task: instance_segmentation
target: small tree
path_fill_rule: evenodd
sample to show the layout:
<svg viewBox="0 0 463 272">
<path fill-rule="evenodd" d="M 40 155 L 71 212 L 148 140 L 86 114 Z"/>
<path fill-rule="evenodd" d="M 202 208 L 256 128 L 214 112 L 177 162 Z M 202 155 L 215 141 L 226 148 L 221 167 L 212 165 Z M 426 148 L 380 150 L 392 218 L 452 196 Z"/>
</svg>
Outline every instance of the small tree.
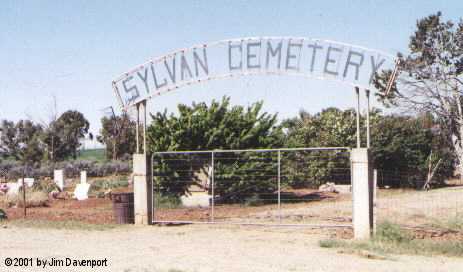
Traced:
<svg viewBox="0 0 463 272">
<path fill-rule="evenodd" d="M 205 103 L 194 103 L 190 106 L 180 104 L 178 107 L 179 115 L 167 115 L 166 111 L 152 115 L 152 122 L 148 129 L 148 145 L 150 152 L 176 150 L 244 149 L 251 148 L 265 148 L 280 147 L 283 142 L 283 134 L 280 127 L 276 125 L 277 119 L 276 115 L 270 115 L 266 113 L 261 113 L 262 102 L 257 102 L 246 108 L 239 106 L 230 107 L 230 98 L 224 97 L 221 102 L 213 101 L 209 106 Z M 161 172 L 165 174 L 161 181 L 161 191 L 177 195 L 187 194 L 190 183 L 182 183 L 182 187 L 174 180 L 195 180 L 194 171 L 205 170 L 210 164 L 193 155 L 185 159 L 191 163 L 187 171 L 176 168 L 174 160 L 167 160 L 155 165 L 155 173 Z M 237 170 L 232 165 L 222 164 L 221 168 L 222 177 L 216 180 L 217 195 L 232 193 L 224 184 L 233 176 L 229 174 Z M 253 181 L 246 175 L 236 176 L 235 183 L 241 185 L 231 190 L 245 194 L 246 190 L 257 191 L 249 183 Z M 272 181 L 267 179 L 266 182 L 259 181 L 258 187 L 263 191 L 266 187 L 271 188 Z M 237 167 L 247 167 L 248 165 L 243 164 Z"/>
</svg>

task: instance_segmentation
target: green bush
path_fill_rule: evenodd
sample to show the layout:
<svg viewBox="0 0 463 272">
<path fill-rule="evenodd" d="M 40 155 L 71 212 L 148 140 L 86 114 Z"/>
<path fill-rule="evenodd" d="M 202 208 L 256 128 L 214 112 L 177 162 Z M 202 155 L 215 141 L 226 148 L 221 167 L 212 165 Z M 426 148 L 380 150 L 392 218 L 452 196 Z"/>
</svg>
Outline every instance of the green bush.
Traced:
<svg viewBox="0 0 463 272">
<path fill-rule="evenodd" d="M 252 195 L 252 196 L 245 199 L 245 206 L 260 206 L 265 204 L 265 202 L 262 198 L 261 200 L 260 196 L 257 194 Z"/>
<path fill-rule="evenodd" d="M 0 209 L 0 221 L 8 219 L 6 212 L 4 210 Z"/>
<path fill-rule="evenodd" d="M 89 192 L 96 192 L 104 190 L 104 191 L 114 189 L 116 188 L 127 187 L 129 186 L 128 180 L 125 179 L 121 180 L 114 180 L 98 179 L 100 180 L 96 180 L 91 184 Z"/>
<path fill-rule="evenodd" d="M 379 223 L 374 239 L 378 241 L 394 243 L 406 243 L 411 241 L 412 240 L 412 236 L 408 233 L 401 229 L 398 225 L 388 222 L 384 222 L 380 224 Z"/>
<path fill-rule="evenodd" d="M 177 208 L 181 207 L 182 205 L 181 199 L 177 196 L 173 195 L 162 195 L 158 193 L 155 193 L 154 195 L 154 199 L 155 207 L 158 208 L 164 208 L 168 209 Z"/>
</svg>

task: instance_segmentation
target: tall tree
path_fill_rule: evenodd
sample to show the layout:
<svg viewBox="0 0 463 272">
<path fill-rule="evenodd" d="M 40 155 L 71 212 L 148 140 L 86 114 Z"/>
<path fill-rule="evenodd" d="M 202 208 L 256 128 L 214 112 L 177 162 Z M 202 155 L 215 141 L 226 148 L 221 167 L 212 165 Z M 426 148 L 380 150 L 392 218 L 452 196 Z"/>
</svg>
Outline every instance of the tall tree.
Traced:
<svg viewBox="0 0 463 272">
<path fill-rule="evenodd" d="M 461 173 L 463 173 L 463 92 L 463 19 L 457 25 L 451 21 L 444 21 L 440 12 L 418 20 L 414 34 L 410 37 L 409 46 L 410 53 L 406 56 L 400 55 L 400 69 L 396 81 L 392 86 L 391 92 L 386 93 L 386 87 L 391 71 L 383 71 L 375 80 L 376 87 L 381 90 L 379 97 L 387 106 L 397 106 L 409 112 L 427 113 L 431 114 L 438 120 L 441 130 L 448 134 L 449 143 L 453 148 L 458 159 Z"/>
<path fill-rule="evenodd" d="M 88 132 L 89 127 L 89 123 L 82 113 L 72 110 L 68 110 L 61 115 L 56 121 L 53 125 L 53 127 L 58 134 L 60 144 L 56 146 L 55 156 L 62 158 L 70 156 L 76 159 L 78 150 L 81 144 L 79 140 L 83 139 Z"/>
<path fill-rule="evenodd" d="M 0 152 L 3 156 L 28 163 L 35 163 L 41 161 L 43 154 L 43 149 L 41 148 L 40 135 L 43 131 L 41 126 L 34 123 L 28 120 L 21 120 L 16 123 L 10 121 L 4 120 L 0 129 L 1 133 L 0 142 Z"/>
<path fill-rule="evenodd" d="M 106 154 L 108 159 L 116 160 L 131 155 L 135 152 L 136 146 L 135 136 L 136 132 L 136 126 L 135 122 L 131 120 L 127 114 L 122 114 L 121 116 L 117 116 L 113 115 L 110 117 L 103 117 L 101 120 L 102 127 L 100 133 L 100 134 L 97 138 L 98 141 L 106 145 Z"/>
</svg>

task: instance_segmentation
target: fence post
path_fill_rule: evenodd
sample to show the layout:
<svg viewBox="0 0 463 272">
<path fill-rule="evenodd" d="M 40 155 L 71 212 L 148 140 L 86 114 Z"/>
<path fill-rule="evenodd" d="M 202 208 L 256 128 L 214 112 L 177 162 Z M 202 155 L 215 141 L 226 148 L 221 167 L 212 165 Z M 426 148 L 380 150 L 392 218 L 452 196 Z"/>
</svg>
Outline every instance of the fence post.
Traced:
<svg viewBox="0 0 463 272">
<path fill-rule="evenodd" d="M 147 225 L 152 224 L 152 201 L 153 193 L 152 180 L 150 180 L 152 168 L 151 161 L 151 157 L 146 153 L 141 154 L 133 154 L 133 172 L 134 176 L 133 180 L 134 198 L 134 204 L 135 224 L 142 225 Z"/>
<path fill-rule="evenodd" d="M 373 226 L 373 184 L 372 169 L 370 161 L 370 157 L 368 148 L 354 148 L 351 152 L 352 175 L 353 207 L 353 217 L 354 239 L 370 239 L 372 234 Z"/>
</svg>

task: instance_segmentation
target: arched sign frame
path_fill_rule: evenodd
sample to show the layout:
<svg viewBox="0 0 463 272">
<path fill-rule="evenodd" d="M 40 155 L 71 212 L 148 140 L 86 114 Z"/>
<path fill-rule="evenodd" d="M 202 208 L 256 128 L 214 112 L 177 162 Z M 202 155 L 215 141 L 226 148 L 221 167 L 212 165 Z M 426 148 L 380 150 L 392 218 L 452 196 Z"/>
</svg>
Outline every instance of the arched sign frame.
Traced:
<svg viewBox="0 0 463 272">
<path fill-rule="evenodd" d="M 182 87 L 218 79 L 222 79 L 253 75 L 284 75 L 334 81 L 355 88 L 357 101 L 357 147 L 360 147 L 360 99 L 359 92 L 360 88 L 365 90 L 367 101 L 367 148 L 370 144 L 369 123 L 369 96 L 372 85 L 373 76 L 382 69 L 393 69 L 397 62 L 393 55 L 379 50 L 375 50 L 360 46 L 330 40 L 299 37 L 245 37 L 247 38 L 230 39 L 196 45 L 186 48 L 180 49 L 150 60 L 137 66 L 113 80 L 112 86 L 122 110 L 126 111 L 130 108 L 135 108 L 137 113 L 137 127 L 140 123 L 140 109 L 143 115 L 143 149 L 146 153 L 146 109 L 148 100 Z M 137 153 L 139 152 L 139 137 L 137 128 Z"/>
</svg>

